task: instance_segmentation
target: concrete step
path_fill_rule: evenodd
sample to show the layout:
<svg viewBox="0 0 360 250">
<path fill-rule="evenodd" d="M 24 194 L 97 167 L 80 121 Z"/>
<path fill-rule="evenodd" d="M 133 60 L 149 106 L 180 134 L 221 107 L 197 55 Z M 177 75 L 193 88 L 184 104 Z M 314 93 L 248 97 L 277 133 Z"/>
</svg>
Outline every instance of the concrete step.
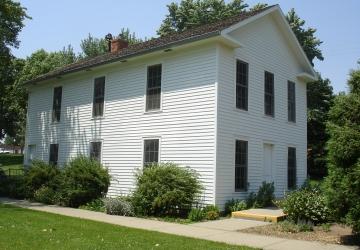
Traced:
<svg viewBox="0 0 360 250">
<path fill-rule="evenodd" d="M 251 209 L 239 211 L 232 212 L 232 217 L 234 218 L 249 219 L 253 220 L 271 222 L 275 222 L 275 223 L 283 220 L 287 217 L 286 216 L 281 209 L 275 208 L 264 208 L 260 209 Z"/>
</svg>

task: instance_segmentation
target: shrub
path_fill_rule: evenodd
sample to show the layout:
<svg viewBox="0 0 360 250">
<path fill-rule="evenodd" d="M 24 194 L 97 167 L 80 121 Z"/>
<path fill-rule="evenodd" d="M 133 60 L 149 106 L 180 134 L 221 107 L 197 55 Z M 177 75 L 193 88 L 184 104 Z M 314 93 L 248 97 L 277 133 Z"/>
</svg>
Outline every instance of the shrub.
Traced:
<svg viewBox="0 0 360 250">
<path fill-rule="evenodd" d="M 230 199 L 232 200 L 228 200 L 225 204 L 225 214 L 231 214 L 231 212 L 244 210 L 247 209 L 247 205 L 245 201 L 244 200 L 234 199 Z"/>
<path fill-rule="evenodd" d="M 43 187 L 49 187 L 54 191 L 59 188 L 60 180 L 60 170 L 56 166 L 52 166 L 42 161 L 34 160 L 31 167 L 29 169 L 25 174 L 25 183 L 27 191 L 27 198 L 33 198 L 35 191 Z"/>
<path fill-rule="evenodd" d="M 158 215 L 162 216 L 167 215 L 182 215 L 186 214 L 190 211 L 192 206 L 201 193 L 202 187 L 195 171 L 188 168 L 180 167 L 172 163 L 163 163 L 159 164 L 152 164 L 136 174 L 136 188 L 132 196 L 135 212 L 136 214 L 143 215 Z"/>
<path fill-rule="evenodd" d="M 249 208 L 253 207 L 256 202 L 257 197 L 255 193 L 253 192 L 251 192 L 246 199 L 246 204 L 248 209 Z"/>
<path fill-rule="evenodd" d="M 209 205 L 203 208 L 203 212 L 205 216 L 205 219 L 210 220 L 215 220 L 219 218 L 220 216 L 220 212 L 218 207 L 214 205 Z"/>
<path fill-rule="evenodd" d="M 200 208 L 192 208 L 188 215 L 188 219 L 191 221 L 202 221 L 205 217 L 205 215 L 202 209 Z"/>
<path fill-rule="evenodd" d="M 101 212 L 105 212 L 105 207 L 104 200 L 100 198 L 93 200 L 89 202 L 84 205 L 80 206 L 79 208 L 92 211 Z"/>
<path fill-rule="evenodd" d="M 285 211 L 283 212 L 287 214 L 288 218 L 296 223 L 300 223 L 301 222 L 318 224 L 323 223 L 328 221 L 330 213 L 329 209 L 326 205 L 326 201 L 325 197 L 318 188 L 306 188 L 296 191 L 294 191 L 285 196 L 284 200 L 278 202 L 279 206 Z"/>
<path fill-rule="evenodd" d="M 21 199 L 26 198 L 27 190 L 25 185 L 24 176 L 18 175 L 20 176 L 7 176 L 1 179 L 0 191 L 0 195 L 2 196 L 6 196 L 12 198 Z"/>
<path fill-rule="evenodd" d="M 256 194 L 252 192 L 250 193 L 246 200 L 246 204 L 248 208 L 253 207 L 257 208 L 261 208 L 270 206 L 274 205 L 273 200 L 275 199 L 274 192 L 275 188 L 274 187 L 274 183 L 269 183 L 263 182 L 258 191 L 257 194 Z"/>
<path fill-rule="evenodd" d="M 34 192 L 34 199 L 35 201 L 47 204 L 53 204 L 55 203 L 55 199 L 56 195 L 55 191 L 51 188 L 47 186 L 43 186 Z"/>
<path fill-rule="evenodd" d="M 130 202 L 129 198 L 125 197 L 117 197 L 115 198 L 106 198 L 104 199 L 105 211 L 107 214 L 116 215 L 129 216 L 133 216 L 134 214 L 131 202 Z"/>
<path fill-rule="evenodd" d="M 78 207 L 87 203 L 95 199 L 103 197 L 106 193 L 108 189 L 110 182 L 110 177 L 107 171 L 98 161 L 82 156 L 80 156 L 70 161 L 67 165 L 66 165 L 62 174 L 61 191 L 61 204 L 72 207 Z"/>
<path fill-rule="evenodd" d="M 279 226 L 281 231 L 286 232 L 295 233 L 304 232 L 313 231 L 313 226 L 309 224 L 303 223 L 296 224 L 292 221 L 284 220 L 286 221 L 279 222 L 278 225 Z"/>
</svg>

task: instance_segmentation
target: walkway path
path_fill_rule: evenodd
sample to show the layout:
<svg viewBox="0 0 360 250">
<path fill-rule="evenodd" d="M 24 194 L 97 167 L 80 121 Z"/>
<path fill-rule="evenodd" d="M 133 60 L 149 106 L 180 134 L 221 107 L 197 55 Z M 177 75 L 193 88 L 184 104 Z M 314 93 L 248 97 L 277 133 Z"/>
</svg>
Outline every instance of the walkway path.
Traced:
<svg viewBox="0 0 360 250">
<path fill-rule="evenodd" d="M 266 224 L 265 222 L 254 221 L 238 219 L 227 219 L 209 222 L 196 223 L 188 225 L 183 225 L 179 224 L 139 218 L 118 216 L 108 215 L 103 213 L 71 208 L 47 205 L 20 200 L 16 200 L 4 198 L 0 198 L 0 202 L 34 210 L 47 212 L 97 221 L 129 227 L 166 233 L 220 242 L 237 245 L 243 245 L 271 250 L 300 250 L 304 249 L 308 250 L 312 249 L 327 250 L 357 249 L 356 247 L 342 246 L 338 245 L 315 242 L 287 239 L 236 232 L 236 230 Z"/>
</svg>

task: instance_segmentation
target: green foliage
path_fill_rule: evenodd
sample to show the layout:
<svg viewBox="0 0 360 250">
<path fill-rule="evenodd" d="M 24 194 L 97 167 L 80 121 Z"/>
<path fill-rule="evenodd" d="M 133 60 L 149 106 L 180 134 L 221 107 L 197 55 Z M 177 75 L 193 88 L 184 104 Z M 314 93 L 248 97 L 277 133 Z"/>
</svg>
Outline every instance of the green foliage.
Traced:
<svg viewBox="0 0 360 250">
<path fill-rule="evenodd" d="M 330 137 L 328 145 L 329 174 L 325 182 L 328 205 L 331 209 L 336 220 L 345 220 L 350 225 L 356 233 L 360 233 L 360 215 L 359 211 L 360 203 L 360 115 L 360 77 L 359 79 L 360 69 L 351 72 L 349 82 L 350 90 L 350 94 L 341 94 L 336 97 L 334 104 L 329 113 L 329 120 L 327 127 Z"/>
<path fill-rule="evenodd" d="M 59 168 L 50 165 L 42 161 L 34 160 L 31 167 L 25 175 L 25 183 L 27 191 L 27 198 L 33 198 L 36 191 L 41 188 L 48 188 L 53 190 L 51 191 L 55 191 L 59 188 L 60 180 L 60 172 Z M 45 189 L 40 192 L 46 191 Z"/>
<path fill-rule="evenodd" d="M 205 219 L 205 215 L 202 208 L 192 208 L 189 213 L 188 215 L 188 219 L 191 221 L 195 222 L 197 221 L 201 221 Z"/>
<path fill-rule="evenodd" d="M 12 198 L 21 199 L 26 198 L 27 192 L 23 176 L 19 175 L 20 176 L 4 176 L 0 177 L 1 184 L 0 187 L 0 196 L 3 196 Z"/>
<path fill-rule="evenodd" d="M 307 223 L 319 224 L 324 223 L 328 221 L 330 216 L 330 210 L 326 204 L 326 198 L 319 188 L 304 188 L 297 191 L 291 192 L 285 196 L 284 200 L 278 202 L 278 204 L 283 210 L 287 215 L 288 219 L 296 223 Z"/>
<path fill-rule="evenodd" d="M 233 16 L 240 13 L 246 9 L 247 5 L 241 0 L 233 0 L 228 3 L 222 0 L 182 0 L 179 4 L 175 2 L 170 3 L 167 7 L 168 9 L 168 13 L 162 23 L 157 33 L 161 36 L 167 35 L 176 32 L 180 32 L 200 25 L 209 23 L 224 19 L 225 18 Z"/>
<path fill-rule="evenodd" d="M 0 154 L 0 163 L 2 166 L 13 165 L 19 165 L 23 163 L 24 157 L 23 155 L 19 154 Z"/>
<path fill-rule="evenodd" d="M 334 98 L 333 91 L 329 79 L 324 79 L 320 76 L 319 80 L 307 84 L 307 118 L 308 116 L 307 124 L 308 156 L 307 154 L 308 172 L 311 178 L 321 179 L 327 174 L 327 156 L 326 143 L 329 138 L 329 136 L 326 130 L 326 124 L 328 120 L 328 113 L 333 103 Z"/>
<path fill-rule="evenodd" d="M 104 200 L 102 198 L 98 198 L 98 199 L 93 200 L 89 202 L 84 205 L 82 205 L 78 208 L 92 211 L 101 212 L 105 212 L 105 207 Z"/>
<path fill-rule="evenodd" d="M 48 204 L 54 204 L 55 202 L 56 196 L 56 192 L 51 188 L 47 186 L 42 186 L 34 192 L 34 200 L 41 203 Z"/>
<path fill-rule="evenodd" d="M 176 215 L 186 213 L 190 210 L 192 206 L 196 201 L 199 196 L 202 189 L 198 176 L 192 169 L 178 166 L 172 163 L 162 163 L 148 166 L 138 173 L 136 177 L 136 188 L 133 194 L 133 201 L 135 212 L 136 214 L 145 215 Z"/>
<path fill-rule="evenodd" d="M 247 209 L 247 205 L 246 201 L 237 199 L 230 199 L 232 200 L 228 200 L 225 204 L 225 213 L 226 215 L 231 214 L 231 212 L 239 211 Z"/>
<path fill-rule="evenodd" d="M 309 60 L 313 65 L 313 61 L 316 57 L 319 60 L 324 60 L 322 53 L 319 47 L 322 43 L 319 39 L 315 37 L 316 29 L 312 28 L 307 28 L 306 30 L 303 26 L 305 25 L 305 21 L 300 18 L 296 13 L 294 9 L 292 9 L 287 13 L 286 18 L 290 25 L 298 40 Z"/>
<path fill-rule="evenodd" d="M 64 205 L 74 207 L 78 207 L 87 203 L 95 199 L 103 197 L 106 193 L 110 184 L 110 177 L 107 170 L 97 161 L 83 156 L 80 156 L 76 158 L 71 160 L 65 167 L 62 174 L 61 187 L 61 201 Z"/>
<path fill-rule="evenodd" d="M 246 200 L 247 209 L 252 207 L 257 208 L 261 208 L 265 207 L 272 206 L 275 198 L 274 193 L 275 188 L 274 187 L 274 183 L 269 183 L 263 182 L 258 191 L 257 194 L 251 192 L 248 196 Z"/>
<path fill-rule="evenodd" d="M 220 212 L 218 207 L 214 205 L 208 205 L 203 208 L 203 212 L 205 216 L 205 219 L 210 220 L 215 220 L 219 218 L 220 216 Z"/>
<path fill-rule="evenodd" d="M 132 216 L 134 215 L 134 211 L 132 205 L 131 200 L 130 198 L 125 196 L 123 197 L 119 196 L 121 197 L 111 198 L 106 198 L 104 199 L 105 211 L 108 214 L 115 215 L 128 216 Z"/>
</svg>

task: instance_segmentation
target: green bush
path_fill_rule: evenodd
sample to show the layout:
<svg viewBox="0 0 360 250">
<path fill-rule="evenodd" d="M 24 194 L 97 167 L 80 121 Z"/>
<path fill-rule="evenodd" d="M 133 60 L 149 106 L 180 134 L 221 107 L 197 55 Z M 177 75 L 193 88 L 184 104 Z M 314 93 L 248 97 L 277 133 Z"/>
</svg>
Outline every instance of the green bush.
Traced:
<svg viewBox="0 0 360 250">
<path fill-rule="evenodd" d="M 106 198 L 104 199 L 105 211 L 108 214 L 114 215 L 129 216 L 134 216 L 134 213 L 130 197 L 122 196 L 114 198 Z"/>
<path fill-rule="evenodd" d="M 106 193 L 110 184 L 110 177 L 107 170 L 97 161 L 83 156 L 79 156 L 68 163 L 65 167 L 62 174 L 61 183 L 61 203 L 66 206 L 74 207 L 78 207 L 87 203 L 95 199 L 103 197 Z"/>
<path fill-rule="evenodd" d="M 326 199 L 325 197 L 318 188 L 306 188 L 300 190 L 291 192 L 285 196 L 284 200 L 278 202 L 278 204 L 284 211 L 287 215 L 288 218 L 296 223 L 308 223 L 319 224 L 327 222 L 329 219 L 330 211 L 326 204 Z"/>
<path fill-rule="evenodd" d="M 102 198 L 98 198 L 98 199 L 93 200 L 89 202 L 84 205 L 82 205 L 78 208 L 92 211 L 101 212 L 105 212 L 105 206 L 104 202 Z"/>
<path fill-rule="evenodd" d="M 313 226 L 310 224 L 302 223 L 296 224 L 292 221 L 287 220 L 280 222 L 279 221 L 278 226 L 279 226 L 281 231 L 286 232 L 294 233 L 305 232 L 313 231 Z"/>
<path fill-rule="evenodd" d="M 200 221 L 204 220 L 205 216 L 204 211 L 203 213 L 203 209 L 199 208 L 192 208 L 188 215 L 188 219 L 191 221 Z"/>
<path fill-rule="evenodd" d="M 1 179 L 0 178 L 1 183 L 0 188 L 0 196 L 5 196 L 11 198 L 21 199 L 26 198 L 27 194 L 27 190 L 25 185 L 24 176 L 18 175 L 20 176 L 6 176 Z"/>
<path fill-rule="evenodd" d="M 25 182 L 27 193 L 27 198 L 33 198 L 36 191 L 43 187 L 47 187 L 55 191 L 59 188 L 60 180 L 61 176 L 60 175 L 60 170 L 56 166 L 52 166 L 42 161 L 34 160 L 31 167 L 29 169 L 25 174 Z"/>
<path fill-rule="evenodd" d="M 56 193 L 51 187 L 45 186 L 43 186 L 34 192 L 34 200 L 41 203 L 48 204 L 54 204 L 55 202 Z"/>
<path fill-rule="evenodd" d="M 172 163 L 162 163 L 160 164 L 154 164 L 144 168 L 142 171 L 138 172 L 136 179 L 136 188 L 133 194 L 133 202 L 135 213 L 141 215 L 156 215 L 160 216 L 169 215 L 171 216 L 186 215 L 201 193 L 202 187 L 195 171 L 190 169 L 191 168 L 180 167 Z"/>
<path fill-rule="evenodd" d="M 203 212 L 205 216 L 205 219 L 210 220 L 215 220 L 219 218 L 220 216 L 220 212 L 218 207 L 214 205 L 209 205 L 203 208 Z"/>
<path fill-rule="evenodd" d="M 225 204 L 225 211 L 224 211 L 226 215 L 233 213 L 231 212 L 239 211 L 247 209 L 247 205 L 246 201 L 238 199 L 230 199 L 232 200 L 228 200 Z"/>
<path fill-rule="evenodd" d="M 275 198 L 274 192 L 275 188 L 274 187 L 274 183 L 269 183 L 263 182 L 258 191 L 257 194 L 256 194 L 252 192 L 250 193 L 246 200 L 246 204 L 248 208 L 254 207 L 255 208 L 260 208 L 272 206 L 274 205 L 273 202 Z"/>
<path fill-rule="evenodd" d="M 256 204 L 257 195 L 253 192 L 251 192 L 246 199 L 246 204 L 247 208 L 251 208 L 254 207 L 255 202 Z"/>
</svg>

